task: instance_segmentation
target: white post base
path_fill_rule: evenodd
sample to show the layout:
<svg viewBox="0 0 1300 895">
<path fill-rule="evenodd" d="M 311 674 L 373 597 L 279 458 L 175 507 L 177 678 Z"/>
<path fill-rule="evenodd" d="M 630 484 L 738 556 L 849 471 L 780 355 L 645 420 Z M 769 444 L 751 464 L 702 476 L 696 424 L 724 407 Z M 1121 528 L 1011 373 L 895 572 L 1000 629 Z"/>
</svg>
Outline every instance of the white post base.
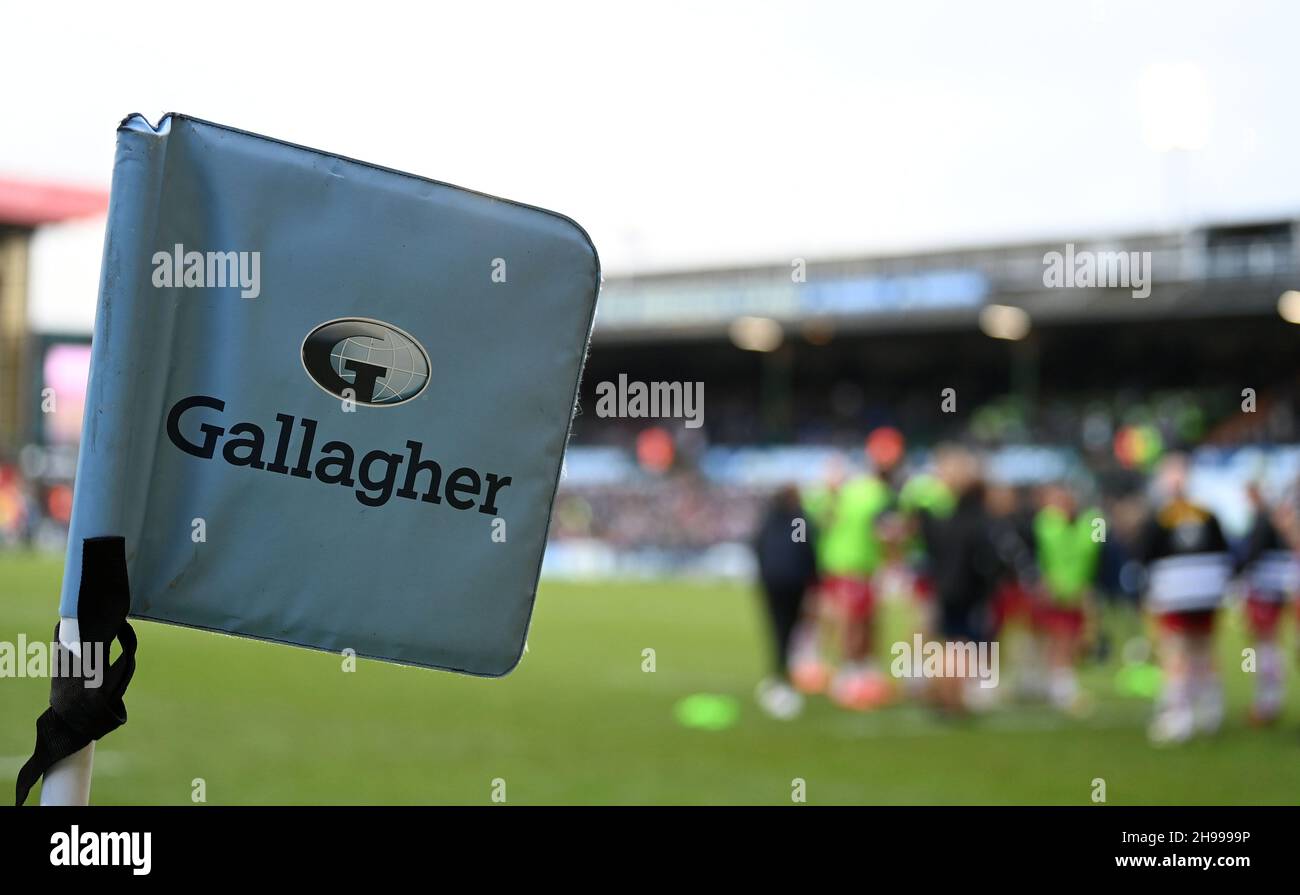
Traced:
<svg viewBox="0 0 1300 895">
<path fill-rule="evenodd" d="M 56 763 L 45 773 L 41 791 L 39 805 L 44 806 L 87 806 L 89 802 L 93 768 L 94 742 Z"/>
<path fill-rule="evenodd" d="M 39 804 L 43 806 L 83 806 L 89 804 L 93 765 L 94 743 L 92 742 L 79 751 L 56 763 L 45 773 Z M 74 618 L 60 617 L 59 639 L 63 646 L 80 657 L 80 641 L 78 620 Z"/>
</svg>

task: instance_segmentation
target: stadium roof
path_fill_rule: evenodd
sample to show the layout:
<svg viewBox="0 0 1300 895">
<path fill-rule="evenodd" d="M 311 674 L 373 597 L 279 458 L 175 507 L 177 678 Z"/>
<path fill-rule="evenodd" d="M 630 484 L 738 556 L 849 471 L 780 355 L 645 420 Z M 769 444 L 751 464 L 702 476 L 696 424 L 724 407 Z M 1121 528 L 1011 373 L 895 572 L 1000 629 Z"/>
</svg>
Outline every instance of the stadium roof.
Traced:
<svg viewBox="0 0 1300 895">
<path fill-rule="evenodd" d="M 0 225 L 7 225 L 32 228 L 46 224 L 77 218 L 96 216 L 107 211 L 109 195 L 106 190 L 0 177 Z"/>
<path fill-rule="evenodd" d="M 725 336 L 736 318 L 757 316 L 784 324 L 829 323 L 844 331 L 925 330 L 947 327 L 975 328 L 981 308 L 991 304 L 1015 306 L 1040 323 L 1080 321 L 1275 314 L 1279 294 L 1300 284 L 1300 221 L 1288 217 L 1265 221 L 1210 223 L 1194 228 L 1123 236 L 1076 237 L 1072 240 L 946 249 L 897 255 L 784 261 L 751 267 L 610 276 L 603 285 L 595 336 L 627 340 Z M 1080 268 L 1099 271 L 1097 280 L 1063 278 L 1064 270 Z"/>
</svg>

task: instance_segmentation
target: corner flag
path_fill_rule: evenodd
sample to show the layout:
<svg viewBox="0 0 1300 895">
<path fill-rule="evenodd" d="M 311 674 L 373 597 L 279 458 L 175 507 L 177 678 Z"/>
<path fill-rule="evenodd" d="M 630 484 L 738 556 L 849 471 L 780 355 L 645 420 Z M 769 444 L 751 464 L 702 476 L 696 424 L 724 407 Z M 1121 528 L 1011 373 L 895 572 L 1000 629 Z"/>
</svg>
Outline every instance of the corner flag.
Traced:
<svg viewBox="0 0 1300 895">
<path fill-rule="evenodd" d="M 90 537 L 123 537 L 130 584 L 130 616 L 272 641 L 481 675 L 505 675 L 521 657 L 600 280 L 597 253 L 582 228 L 559 214 L 172 113 L 155 126 L 133 114 L 119 128 L 90 378 L 60 615 L 76 619 L 83 544 Z"/>
</svg>

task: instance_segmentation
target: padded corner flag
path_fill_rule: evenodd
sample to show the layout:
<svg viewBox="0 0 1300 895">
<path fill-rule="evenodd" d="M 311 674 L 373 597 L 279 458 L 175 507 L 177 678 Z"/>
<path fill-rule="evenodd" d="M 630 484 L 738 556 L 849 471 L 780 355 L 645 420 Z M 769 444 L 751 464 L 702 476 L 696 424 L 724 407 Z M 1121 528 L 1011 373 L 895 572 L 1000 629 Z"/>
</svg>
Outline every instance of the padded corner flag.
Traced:
<svg viewBox="0 0 1300 895">
<path fill-rule="evenodd" d="M 119 128 L 88 394 L 60 615 L 76 619 L 84 541 L 100 537 L 123 537 L 134 617 L 290 644 L 481 675 L 505 675 L 522 654 L 599 285 L 598 255 L 583 229 L 559 214 L 172 113 L 156 127 L 132 115 Z"/>
</svg>

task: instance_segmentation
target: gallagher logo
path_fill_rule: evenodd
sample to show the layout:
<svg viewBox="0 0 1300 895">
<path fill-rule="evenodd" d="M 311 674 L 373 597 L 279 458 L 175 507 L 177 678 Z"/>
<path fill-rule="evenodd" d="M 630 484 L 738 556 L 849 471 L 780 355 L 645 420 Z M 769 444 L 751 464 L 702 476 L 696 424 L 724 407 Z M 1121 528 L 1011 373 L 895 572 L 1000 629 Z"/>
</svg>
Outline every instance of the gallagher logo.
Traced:
<svg viewBox="0 0 1300 895">
<path fill-rule="evenodd" d="M 314 383 L 332 396 L 368 406 L 391 406 L 407 402 L 420 395 L 429 382 L 431 366 L 427 352 L 411 335 L 393 326 L 376 320 L 360 318 L 343 318 L 322 323 L 309 333 L 303 343 L 301 351 L 303 367 Z"/>
</svg>

